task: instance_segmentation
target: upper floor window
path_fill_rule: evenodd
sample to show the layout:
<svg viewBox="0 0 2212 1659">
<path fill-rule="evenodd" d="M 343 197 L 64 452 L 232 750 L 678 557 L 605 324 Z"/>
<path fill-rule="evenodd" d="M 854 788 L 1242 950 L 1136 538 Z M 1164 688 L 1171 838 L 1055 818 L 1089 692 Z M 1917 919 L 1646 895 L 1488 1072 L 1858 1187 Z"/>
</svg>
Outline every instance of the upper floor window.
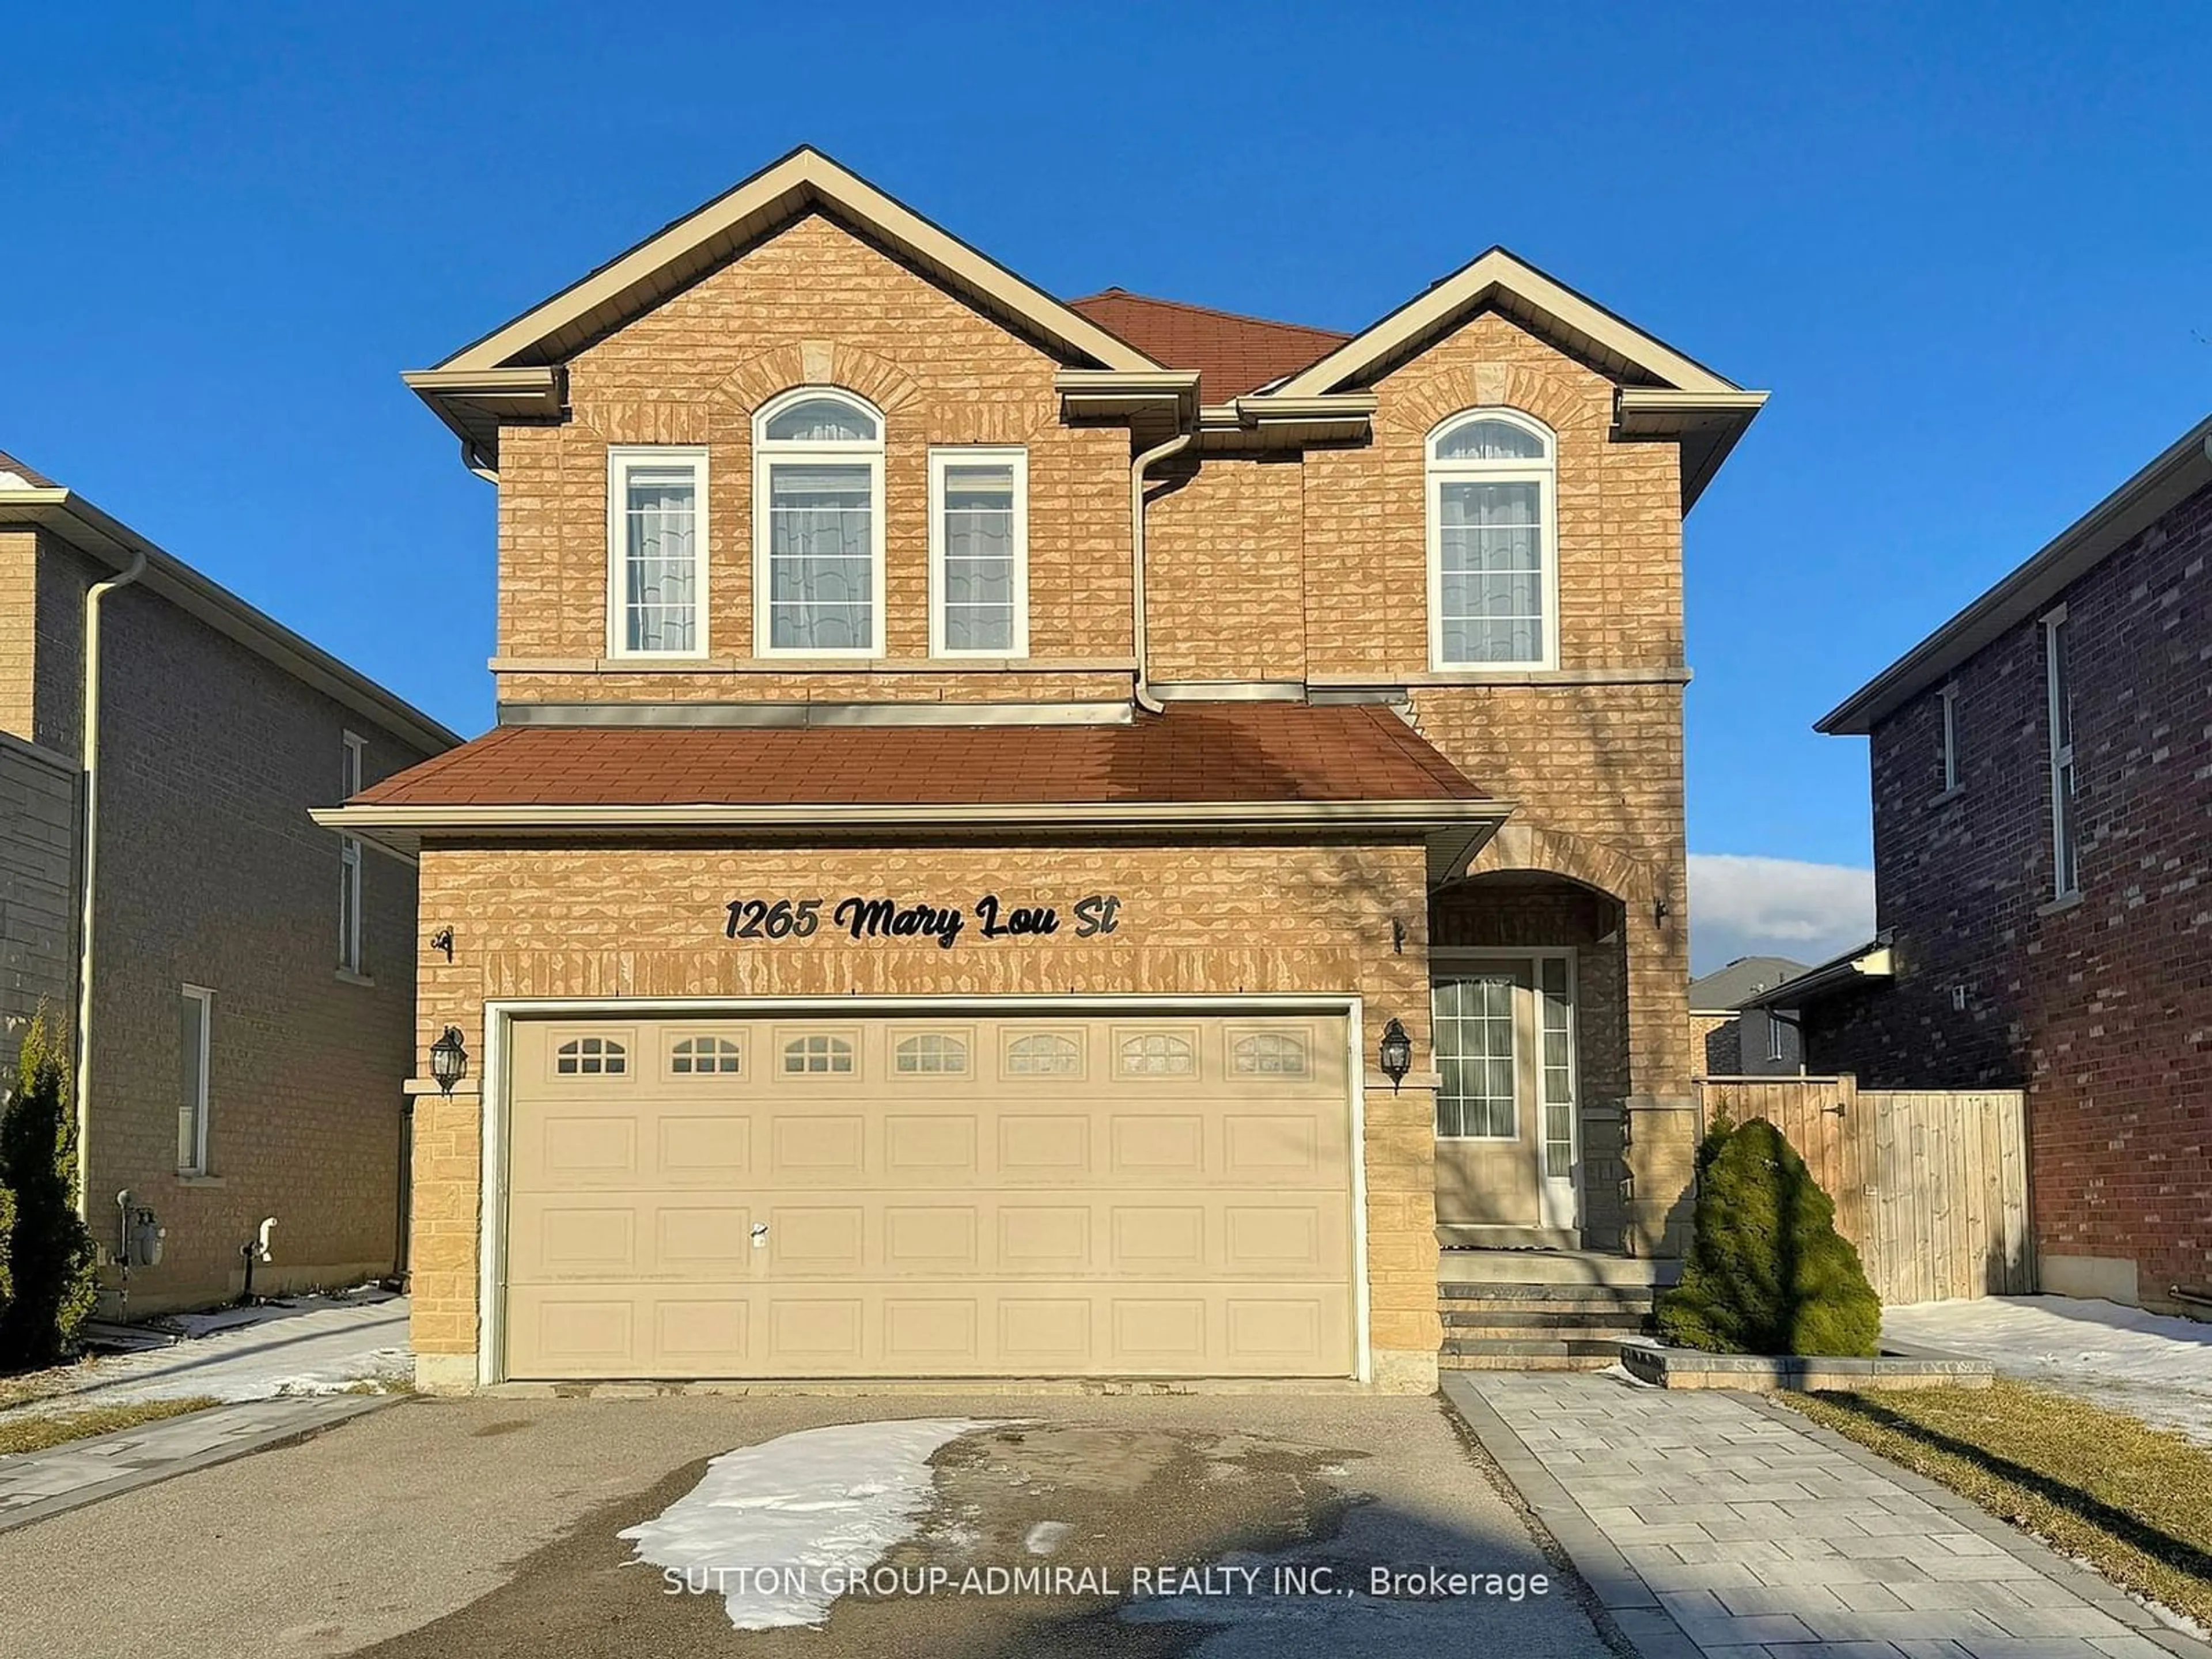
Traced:
<svg viewBox="0 0 2212 1659">
<path fill-rule="evenodd" d="M 1942 790 L 1947 794 L 1960 788 L 1962 782 L 1960 766 L 1957 713 L 1958 687 L 1955 683 L 1945 684 L 1939 696 Z"/>
<path fill-rule="evenodd" d="M 1026 653 L 1026 454 L 1019 448 L 934 449 L 929 458 L 932 655 L 1021 656 Z"/>
<path fill-rule="evenodd" d="M 338 939 L 339 969 L 344 972 L 359 975 L 363 970 L 365 952 L 362 903 L 362 846 L 357 839 L 340 836 L 340 898 Z M 342 732 L 340 801 L 343 802 L 359 793 L 363 787 L 365 739 L 351 732 Z"/>
<path fill-rule="evenodd" d="M 2054 898 L 2065 899 L 2079 892 L 2078 830 L 2075 811 L 2075 756 L 2070 701 L 2069 664 L 2070 629 L 2066 608 L 2062 605 L 2043 617 L 2046 680 Z"/>
<path fill-rule="evenodd" d="M 757 415 L 755 433 L 756 651 L 759 655 L 875 656 L 884 653 L 884 427 L 881 413 L 848 392 L 804 388 L 772 400 Z"/>
<path fill-rule="evenodd" d="M 1431 665 L 1439 670 L 1551 666 L 1557 665 L 1556 475 L 1554 436 L 1547 428 L 1518 410 L 1487 410 L 1455 416 L 1431 432 L 1427 447 Z"/>
<path fill-rule="evenodd" d="M 707 586 L 707 451 L 700 447 L 614 447 L 610 453 L 609 517 L 610 562 L 609 652 L 611 656 L 690 657 L 706 654 L 705 599 Z"/>
</svg>

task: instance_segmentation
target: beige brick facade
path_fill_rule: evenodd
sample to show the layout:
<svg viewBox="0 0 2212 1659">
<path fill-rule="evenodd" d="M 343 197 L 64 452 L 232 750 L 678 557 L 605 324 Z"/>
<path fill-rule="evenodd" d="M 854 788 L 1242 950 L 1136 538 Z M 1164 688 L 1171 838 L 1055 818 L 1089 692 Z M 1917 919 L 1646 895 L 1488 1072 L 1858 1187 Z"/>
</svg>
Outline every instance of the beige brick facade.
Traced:
<svg viewBox="0 0 2212 1659">
<path fill-rule="evenodd" d="M 1371 1039 L 1395 1016 L 1416 1039 L 1413 1084 L 1367 1092 L 1365 1198 L 1376 1374 L 1419 1380 L 1437 1346 L 1434 1114 L 1428 1026 L 1429 945 L 1571 951 L 1578 985 L 1583 1227 L 1592 1246 L 1662 1254 L 1679 1247 L 1692 1150 L 1682 774 L 1681 465 L 1675 445 L 1618 435 L 1615 380 L 1495 311 L 1479 312 L 1371 380 L 1376 408 L 1366 438 L 1282 454 L 1187 453 L 1155 477 L 1147 508 L 1147 673 L 1161 686 L 1245 681 L 1399 696 L 1422 736 L 1516 811 L 1461 881 L 1433 895 L 1417 842 L 1025 843 L 973 832 L 967 848 L 874 845 L 558 845 L 485 836 L 425 843 L 422 932 L 455 928 L 456 956 L 422 955 L 417 1047 L 452 1024 L 481 1056 L 487 1000 L 1342 994 L 1361 999 Z M 1134 676 L 1127 428 L 1062 418 L 1054 356 L 836 219 L 801 216 L 568 356 L 563 417 L 501 428 L 499 690 L 503 705 L 1130 702 Z M 752 416 L 771 398 L 806 385 L 842 386 L 884 412 L 885 657 L 870 663 L 754 659 Z M 1443 418 L 1487 404 L 1522 410 L 1557 434 L 1558 667 L 1539 672 L 1436 673 L 1429 663 L 1425 438 Z M 933 445 L 1019 444 L 1028 451 L 1029 658 L 1007 665 L 929 658 L 926 464 Z M 608 447 L 652 442 L 706 446 L 709 458 L 706 659 L 664 665 L 608 660 Z M 1119 935 L 951 951 L 827 939 L 741 947 L 720 937 L 721 906 L 738 894 L 944 893 L 957 902 L 1009 884 L 1066 896 L 1109 887 L 1129 906 Z M 419 1108 L 415 1218 L 416 1340 L 428 1382 L 471 1382 L 480 1340 L 481 1104 L 475 1083 Z"/>
</svg>

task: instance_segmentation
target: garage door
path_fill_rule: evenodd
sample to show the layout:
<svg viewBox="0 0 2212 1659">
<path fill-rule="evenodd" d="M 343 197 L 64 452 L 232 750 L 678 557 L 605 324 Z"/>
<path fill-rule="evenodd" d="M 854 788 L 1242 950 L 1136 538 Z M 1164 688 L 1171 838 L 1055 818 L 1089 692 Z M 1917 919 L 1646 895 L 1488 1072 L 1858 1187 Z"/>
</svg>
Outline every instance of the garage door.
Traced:
<svg viewBox="0 0 2212 1659">
<path fill-rule="evenodd" d="M 506 1257 L 506 1375 L 517 1379 L 1074 1375 L 1346 1376 L 1354 1370 L 1350 1132 L 1345 1021 L 1326 1017 L 836 1018 L 834 1008 L 812 1019 L 518 1021 L 513 1029 Z"/>
</svg>

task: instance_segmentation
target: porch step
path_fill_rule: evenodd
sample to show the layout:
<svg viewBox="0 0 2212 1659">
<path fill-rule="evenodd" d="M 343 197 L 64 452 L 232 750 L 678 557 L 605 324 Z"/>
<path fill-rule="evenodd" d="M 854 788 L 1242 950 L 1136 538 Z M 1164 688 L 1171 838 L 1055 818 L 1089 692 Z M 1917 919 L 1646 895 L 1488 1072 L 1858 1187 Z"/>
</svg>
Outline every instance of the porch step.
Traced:
<svg viewBox="0 0 2212 1659">
<path fill-rule="evenodd" d="M 1471 1334 L 1479 1331 L 1504 1334 L 1563 1333 L 1571 1335 L 1636 1335 L 1644 1334 L 1650 1310 L 1619 1309 L 1531 1311 L 1444 1304 L 1440 1315 L 1447 1334 Z"/>
<path fill-rule="evenodd" d="M 1655 1305 L 1657 1291 L 1654 1286 L 1544 1284 L 1449 1284 L 1439 1285 L 1440 1304 L 1447 1308 L 1465 1304 L 1531 1311 L 1604 1311 L 1636 1309 L 1648 1313 Z"/>
<path fill-rule="evenodd" d="M 1650 1289 L 1672 1285 L 1680 1277 L 1680 1261 L 1626 1257 L 1593 1251 L 1446 1249 L 1439 1251 L 1438 1275 L 1440 1286 L 1538 1285 Z"/>
<path fill-rule="evenodd" d="M 1438 1363 L 1443 1369 L 1504 1370 L 1598 1370 L 1619 1361 L 1620 1349 L 1617 1340 L 1592 1337 L 1542 1340 L 1448 1336 L 1440 1347 Z"/>
</svg>

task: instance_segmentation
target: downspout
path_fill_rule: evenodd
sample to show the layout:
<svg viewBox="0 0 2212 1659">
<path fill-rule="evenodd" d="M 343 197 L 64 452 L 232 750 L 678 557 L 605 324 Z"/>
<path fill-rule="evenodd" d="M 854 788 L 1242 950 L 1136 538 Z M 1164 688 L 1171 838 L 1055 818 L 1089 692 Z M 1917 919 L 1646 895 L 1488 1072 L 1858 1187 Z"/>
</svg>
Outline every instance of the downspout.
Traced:
<svg viewBox="0 0 2212 1659">
<path fill-rule="evenodd" d="M 146 556 L 141 550 L 122 572 L 90 587 L 85 600 L 82 708 L 82 836 L 83 841 L 76 1037 L 76 1124 L 78 1167 L 77 1206 L 80 1215 L 89 1223 L 89 1107 L 94 951 L 94 938 L 98 837 L 98 787 L 100 720 L 100 622 L 102 602 L 109 593 L 137 581 L 147 567 Z"/>
<path fill-rule="evenodd" d="M 1139 708 L 1154 714 L 1164 713 L 1164 705 L 1152 694 L 1148 678 L 1147 659 L 1146 514 L 1144 493 L 1146 471 L 1155 463 L 1176 456 L 1192 444 L 1194 434 L 1183 433 L 1139 454 L 1131 464 L 1131 495 L 1133 567 L 1133 638 L 1135 665 L 1134 700 Z"/>
</svg>

